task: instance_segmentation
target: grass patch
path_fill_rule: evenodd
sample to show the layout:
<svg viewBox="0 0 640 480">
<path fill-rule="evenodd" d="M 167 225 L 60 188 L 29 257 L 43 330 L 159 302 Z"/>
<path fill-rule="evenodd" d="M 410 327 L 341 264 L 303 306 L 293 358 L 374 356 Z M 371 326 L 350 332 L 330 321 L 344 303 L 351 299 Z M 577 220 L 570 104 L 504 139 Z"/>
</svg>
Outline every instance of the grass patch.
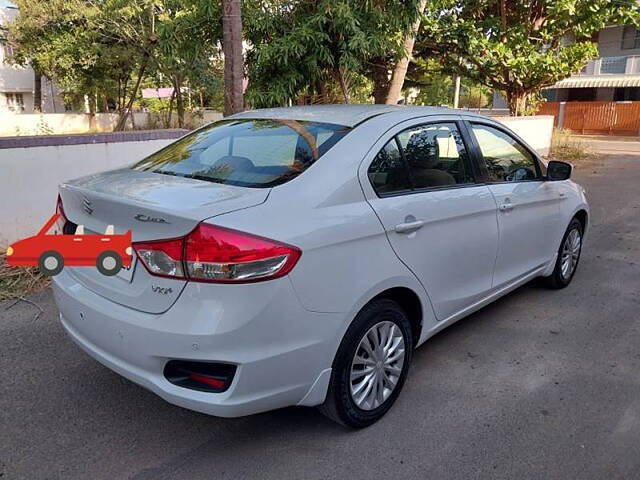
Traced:
<svg viewBox="0 0 640 480">
<path fill-rule="evenodd" d="M 589 160 L 597 158 L 596 154 L 590 150 L 588 143 L 572 134 L 571 130 L 555 128 L 553 132 L 550 155 L 551 159 L 563 161 L 574 162 L 584 160 Z"/>
<path fill-rule="evenodd" d="M 49 278 L 43 275 L 37 268 L 29 267 L 10 267 L 6 262 L 6 255 L 0 255 L 0 301 L 9 300 L 19 298 L 28 293 L 39 291 L 47 288 L 50 284 Z"/>
</svg>

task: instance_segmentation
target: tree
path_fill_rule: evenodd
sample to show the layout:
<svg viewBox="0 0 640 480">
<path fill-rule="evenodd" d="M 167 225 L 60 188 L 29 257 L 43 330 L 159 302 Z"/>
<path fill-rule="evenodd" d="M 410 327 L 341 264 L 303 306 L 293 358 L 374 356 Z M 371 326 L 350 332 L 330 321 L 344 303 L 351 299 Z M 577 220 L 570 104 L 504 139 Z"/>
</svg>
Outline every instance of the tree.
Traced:
<svg viewBox="0 0 640 480">
<path fill-rule="evenodd" d="M 14 61 L 24 64 L 35 61 L 45 76 L 52 79 L 65 91 L 67 96 L 75 98 L 87 96 L 91 113 L 112 103 L 121 115 L 116 130 L 124 129 L 145 77 L 158 77 L 160 72 L 174 88 L 180 127 L 184 124 L 185 107 L 183 93 L 186 83 L 200 85 L 209 74 L 211 59 L 217 55 L 217 44 L 221 36 L 220 2 L 208 0 L 16 0 L 21 12 L 9 32 L 17 53 Z"/>
<path fill-rule="evenodd" d="M 241 8 L 240 0 L 223 0 L 223 41 L 224 67 L 224 86 L 225 90 L 224 101 L 224 115 L 227 116 L 242 111 L 244 106 L 243 95 L 244 72 L 242 27 Z"/>
<path fill-rule="evenodd" d="M 259 106 L 283 105 L 303 94 L 321 101 L 338 101 L 349 103 L 354 95 L 354 85 L 363 83 L 358 77 L 363 74 L 373 80 L 376 99 L 386 97 L 385 85 L 388 81 L 389 66 L 397 58 L 404 56 L 403 42 L 406 33 L 410 31 L 418 15 L 419 0 L 396 2 L 388 0 L 367 1 L 345 0 L 311 0 L 258 2 L 254 0 L 245 18 L 247 37 L 253 47 L 248 53 L 249 78 L 250 78 L 248 95 L 252 104 Z M 339 92 L 338 98 L 333 97 L 334 85 Z"/>
<path fill-rule="evenodd" d="M 414 23 L 410 32 L 405 36 L 404 45 L 405 55 L 400 58 L 396 63 L 390 80 L 386 99 L 384 103 L 395 105 L 399 99 L 413 50 L 415 39 L 419 29 L 421 21 L 421 17 L 426 7 L 427 0 L 420 0 L 419 7 L 419 15 Z"/>
<path fill-rule="evenodd" d="M 612 24 L 638 24 L 640 8 L 636 2 L 615 2 L 607 0 L 434 0 L 427 6 L 416 45 L 416 56 L 439 58 L 445 71 L 459 74 L 476 82 L 501 91 L 506 97 L 511 115 L 523 115 L 535 108 L 540 100 L 540 90 L 580 71 L 587 61 L 597 56 L 597 47 L 591 37 L 602 28 Z"/>
<path fill-rule="evenodd" d="M 97 106 L 117 96 L 120 105 L 120 96 L 126 95 L 126 86 L 138 61 L 137 50 L 128 48 L 120 42 L 105 36 L 100 27 L 101 8 L 93 8 L 88 2 L 81 0 L 15 0 L 20 9 L 19 17 L 9 26 L 9 38 L 14 48 L 15 53 L 13 61 L 22 65 L 32 64 L 38 78 L 42 75 L 54 80 L 63 90 L 67 99 L 80 99 L 86 95 L 89 99 L 90 112 L 95 113 Z M 98 101 L 99 95 L 104 102 Z"/>
</svg>

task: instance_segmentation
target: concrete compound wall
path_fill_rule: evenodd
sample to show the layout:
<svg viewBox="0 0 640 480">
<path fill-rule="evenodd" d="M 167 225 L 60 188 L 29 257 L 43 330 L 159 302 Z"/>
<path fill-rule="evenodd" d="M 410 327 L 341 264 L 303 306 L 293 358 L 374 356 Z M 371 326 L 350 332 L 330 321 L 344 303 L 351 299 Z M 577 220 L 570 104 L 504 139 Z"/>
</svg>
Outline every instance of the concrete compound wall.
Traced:
<svg viewBox="0 0 640 480">
<path fill-rule="evenodd" d="M 13 136 L 56 135 L 97 132 L 113 132 L 119 117 L 118 113 L 97 113 L 92 120 L 90 115 L 82 113 L 71 113 L 19 114 L 0 111 L 0 137 Z M 128 119 L 127 128 L 135 130 L 157 128 L 164 123 L 161 114 L 140 112 L 136 112 Z M 185 123 L 194 128 L 222 119 L 222 113 L 213 111 L 203 111 L 185 114 Z M 171 124 L 174 129 L 177 125 L 177 117 L 174 113 Z"/>
<path fill-rule="evenodd" d="M 185 130 L 160 130 L 147 132 L 129 132 L 80 136 L 15 138 L 0 140 L 0 248 L 19 239 L 33 235 L 54 212 L 58 186 L 62 182 L 97 172 L 125 166 L 140 160 L 185 134 Z"/>
<path fill-rule="evenodd" d="M 554 120 L 553 115 L 540 115 L 538 116 L 510 117 L 492 117 L 496 120 L 501 122 L 519 136 L 542 156 L 548 156 L 550 151 Z"/>
<path fill-rule="evenodd" d="M 0 138 L 0 248 L 19 239 L 32 235 L 41 227 L 54 211 L 58 185 L 67 180 L 102 171 L 129 165 L 141 159 L 185 134 L 186 130 L 156 130 L 144 132 L 129 132 L 81 135 Z M 553 116 L 537 116 L 533 117 L 495 117 L 514 131 L 542 155 L 548 155 L 553 127 Z"/>
</svg>

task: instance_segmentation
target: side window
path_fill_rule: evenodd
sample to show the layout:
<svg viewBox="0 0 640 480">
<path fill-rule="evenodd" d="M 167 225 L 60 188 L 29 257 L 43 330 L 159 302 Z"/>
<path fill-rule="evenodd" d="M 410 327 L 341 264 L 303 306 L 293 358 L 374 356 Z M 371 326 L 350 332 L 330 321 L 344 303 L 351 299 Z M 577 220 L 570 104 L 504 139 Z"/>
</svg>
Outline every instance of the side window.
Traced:
<svg viewBox="0 0 640 480">
<path fill-rule="evenodd" d="M 398 135 L 398 139 L 403 151 L 404 157 L 410 171 L 410 175 L 413 185 L 416 189 L 473 183 L 474 179 L 471 169 L 470 162 L 459 131 L 454 123 L 444 123 L 442 124 L 430 124 L 406 130 Z"/>
<path fill-rule="evenodd" d="M 495 128 L 486 125 L 474 124 L 472 129 L 480 148 L 488 173 L 490 182 L 517 182 L 537 179 L 538 175 L 535 160 L 530 152 L 522 145 L 509 135 Z"/>
<path fill-rule="evenodd" d="M 395 139 L 395 137 L 388 142 L 376 156 L 372 162 L 368 170 L 368 175 L 374 189 L 378 194 L 382 194 L 410 190 L 407 172 Z"/>
</svg>

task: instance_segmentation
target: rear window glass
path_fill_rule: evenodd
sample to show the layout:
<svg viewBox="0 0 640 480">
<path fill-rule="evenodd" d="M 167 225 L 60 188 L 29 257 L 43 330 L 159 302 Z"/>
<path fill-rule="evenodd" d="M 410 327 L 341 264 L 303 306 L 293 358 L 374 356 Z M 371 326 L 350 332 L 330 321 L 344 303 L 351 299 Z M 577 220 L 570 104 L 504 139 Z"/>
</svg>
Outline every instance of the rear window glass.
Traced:
<svg viewBox="0 0 640 480">
<path fill-rule="evenodd" d="M 351 129 L 347 127 L 332 124 L 302 121 L 266 119 L 231 119 L 217 122 L 190 134 L 134 165 L 133 169 L 191 178 L 225 184 L 250 187 L 269 187 L 284 183 L 302 173 L 325 153 Z"/>
</svg>

